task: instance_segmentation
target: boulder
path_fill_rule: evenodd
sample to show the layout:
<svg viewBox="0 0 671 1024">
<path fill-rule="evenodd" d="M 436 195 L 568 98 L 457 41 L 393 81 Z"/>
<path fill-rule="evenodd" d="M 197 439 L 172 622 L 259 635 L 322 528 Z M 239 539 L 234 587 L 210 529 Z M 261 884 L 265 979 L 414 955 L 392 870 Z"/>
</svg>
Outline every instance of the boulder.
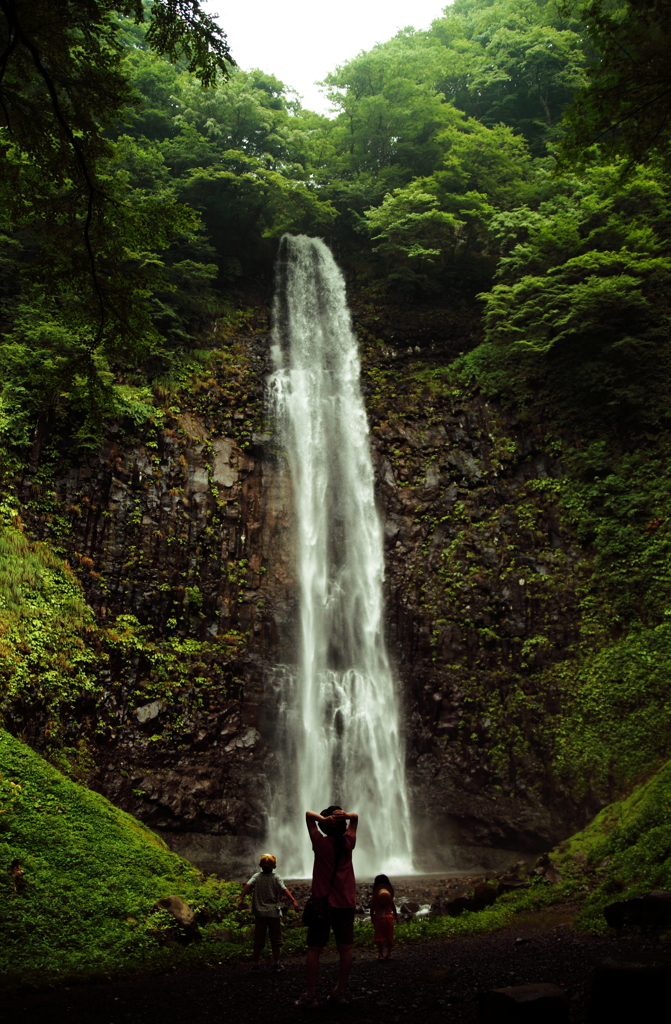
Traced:
<svg viewBox="0 0 671 1024">
<path fill-rule="evenodd" d="M 497 897 L 497 890 L 486 883 L 479 883 L 470 896 L 463 895 L 441 904 L 440 910 L 432 908 L 433 912 L 453 917 L 459 916 L 465 910 L 472 912 L 480 911 L 493 904 Z"/>
<path fill-rule="evenodd" d="M 478 1024 L 546 1024 L 569 1024 L 569 1004 L 563 989 L 553 984 L 536 983 L 491 990 L 478 995 Z"/>
<path fill-rule="evenodd" d="M 509 881 L 501 880 L 498 885 L 498 894 L 502 895 L 506 893 L 529 888 L 530 884 L 529 882 L 515 881 Z"/>
<path fill-rule="evenodd" d="M 472 898 L 474 910 L 482 910 L 491 905 L 497 900 L 497 890 L 486 883 L 481 883 L 475 887 Z"/>
<path fill-rule="evenodd" d="M 467 896 L 462 896 L 449 901 L 444 907 L 444 913 L 452 917 L 459 916 L 464 910 L 473 911 L 476 909 L 473 899 Z"/>
<path fill-rule="evenodd" d="M 663 890 L 654 890 L 642 896 L 618 901 L 604 908 L 604 916 L 609 926 L 619 930 L 626 926 L 638 925 L 645 930 L 668 927 L 671 923 L 671 891 Z"/>
<path fill-rule="evenodd" d="M 668 1000 L 671 987 L 671 960 L 640 954 L 629 959 L 606 959 L 596 966 L 591 979 L 588 1004 L 590 1024 L 610 1024 L 614 1021 L 632 1021 L 651 1022 L 666 1019 L 668 1012 Z M 667 1005 L 667 1011 L 662 1010 Z"/>
<path fill-rule="evenodd" d="M 161 700 L 157 700 L 135 709 L 135 714 L 139 723 L 142 724 L 152 720 L 158 716 L 165 707 L 165 702 Z"/>
<path fill-rule="evenodd" d="M 187 932 L 193 935 L 199 935 L 199 927 L 192 909 L 180 898 L 176 896 L 171 896 L 159 900 L 154 904 L 154 908 L 167 911 L 174 917 L 177 924 Z"/>
<path fill-rule="evenodd" d="M 420 909 L 419 903 L 412 901 L 406 901 L 400 905 L 399 911 L 401 915 L 407 918 L 412 916 L 417 913 Z"/>
<path fill-rule="evenodd" d="M 561 880 L 561 875 L 551 859 L 548 853 L 545 853 L 536 860 L 533 870 L 534 874 L 545 878 L 554 885 Z"/>
<path fill-rule="evenodd" d="M 642 896 L 633 898 L 617 901 L 605 907 L 603 911 L 606 921 L 609 926 L 621 930 L 625 925 L 640 924 L 641 920 L 643 901 Z"/>
</svg>

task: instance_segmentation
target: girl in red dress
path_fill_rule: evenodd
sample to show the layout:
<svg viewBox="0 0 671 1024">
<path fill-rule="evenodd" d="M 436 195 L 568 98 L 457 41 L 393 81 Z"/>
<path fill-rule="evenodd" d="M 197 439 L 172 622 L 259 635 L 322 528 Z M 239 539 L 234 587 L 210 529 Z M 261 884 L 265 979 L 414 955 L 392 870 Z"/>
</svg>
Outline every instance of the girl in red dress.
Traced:
<svg viewBox="0 0 671 1024">
<path fill-rule="evenodd" d="M 394 936 L 394 926 L 398 916 L 394 903 L 394 888 L 386 875 L 381 874 L 375 877 L 373 885 L 373 895 L 371 900 L 370 911 L 371 918 L 374 925 L 374 938 L 378 951 L 378 960 L 391 959 Z M 385 944 L 387 949 L 386 955 L 382 955 Z"/>
</svg>

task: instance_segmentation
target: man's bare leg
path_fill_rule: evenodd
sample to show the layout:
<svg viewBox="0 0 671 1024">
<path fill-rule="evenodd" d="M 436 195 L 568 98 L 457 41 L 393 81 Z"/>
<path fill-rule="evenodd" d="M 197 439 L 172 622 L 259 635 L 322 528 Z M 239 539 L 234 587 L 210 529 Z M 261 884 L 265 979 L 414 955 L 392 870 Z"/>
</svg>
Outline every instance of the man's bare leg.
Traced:
<svg viewBox="0 0 671 1024">
<path fill-rule="evenodd" d="M 332 997 L 336 999 L 342 996 L 351 972 L 353 959 L 352 949 L 351 945 L 339 945 L 337 947 L 340 958 L 338 981 L 332 993 Z"/>
<path fill-rule="evenodd" d="M 306 996 L 310 999 L 314 999 L 316 992 L 316 987 L 319 970 L 320 960 L 320 955 L 322 951 L 322 947 L 309 946 L 306 958 Z"/>
</svg>

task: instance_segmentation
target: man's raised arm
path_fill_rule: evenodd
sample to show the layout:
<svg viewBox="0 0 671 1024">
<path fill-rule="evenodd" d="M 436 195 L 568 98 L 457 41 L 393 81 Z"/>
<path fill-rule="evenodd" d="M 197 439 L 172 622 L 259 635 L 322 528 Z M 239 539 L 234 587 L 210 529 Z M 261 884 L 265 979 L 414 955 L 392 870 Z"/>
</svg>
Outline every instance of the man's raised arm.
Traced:
<svg viewBox="0 0 671 1024">
<path fill-rule="evenodd" d="M 330 820 L 315 812 L 307 811 L 306 814 L 306 826 L 311 837 L 316 834 L 320 834 L 316 823 Z"/>
</svg>

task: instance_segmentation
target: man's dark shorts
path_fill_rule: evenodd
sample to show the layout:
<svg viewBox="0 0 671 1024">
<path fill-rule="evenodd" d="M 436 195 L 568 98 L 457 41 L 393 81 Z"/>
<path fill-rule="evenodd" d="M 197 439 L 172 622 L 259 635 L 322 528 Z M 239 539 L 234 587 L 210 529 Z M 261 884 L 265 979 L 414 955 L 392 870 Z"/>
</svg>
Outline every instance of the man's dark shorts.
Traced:
<svg viewBox="0 0 671 1024">
<path fill-rule="evenodd" d="M 336 945 L 353 945 L 353 929 L 355 913 L 355 908 L 341 908 L 329 907 L 329 919 L 308 927 L 306 942 L 308 946 L 323 947 L 328 944 L 330 930 L 332 929 Z"/>
</svg>

